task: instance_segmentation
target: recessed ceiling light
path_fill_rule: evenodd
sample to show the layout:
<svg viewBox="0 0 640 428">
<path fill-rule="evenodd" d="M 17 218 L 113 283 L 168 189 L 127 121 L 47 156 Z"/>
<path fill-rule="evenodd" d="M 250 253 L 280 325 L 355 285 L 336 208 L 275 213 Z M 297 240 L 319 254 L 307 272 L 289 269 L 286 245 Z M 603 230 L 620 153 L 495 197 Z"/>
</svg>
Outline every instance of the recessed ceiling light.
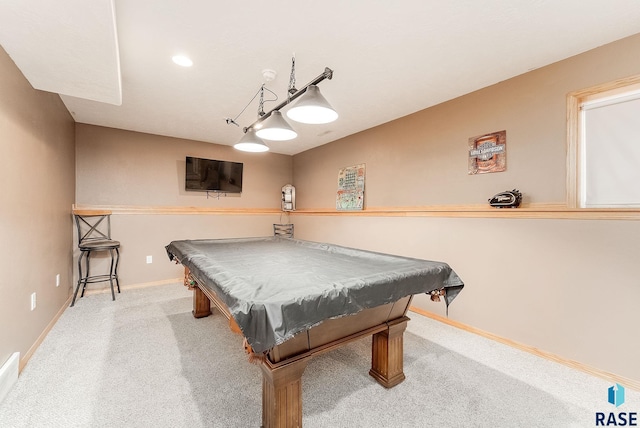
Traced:
<svg viewBox="0 0 640 428">
<path fill-rule="evenodd" d="M 193 63 L 191 59 L 183 55 L 176 55 L 172 57 L 173 62 L 177 64 L 178 65 L 185 67 L 189 67 L 193 65 Z"/>
</svg>

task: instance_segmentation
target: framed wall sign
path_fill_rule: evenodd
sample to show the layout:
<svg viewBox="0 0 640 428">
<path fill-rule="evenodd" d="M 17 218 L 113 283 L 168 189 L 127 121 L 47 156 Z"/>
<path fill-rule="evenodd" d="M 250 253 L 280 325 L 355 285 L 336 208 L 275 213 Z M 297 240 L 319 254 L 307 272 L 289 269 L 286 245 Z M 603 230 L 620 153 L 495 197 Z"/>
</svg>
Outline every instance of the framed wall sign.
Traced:
<svg viewBox="0 0 640 428">
<path fill-rule="evenodd" d="M 357 165 L 341 168 L 338 175 L 338 187 L 336 199 L 336 210 L 362 210 L 364 205 L 365 163 Z"/>
<path fill-rule="evenodd" d="M 506 130 L 501 131 L 469 138 L 468 147 L 468 175 L 498 172 L 502 172 L 506 170 Z"/>
</svg>

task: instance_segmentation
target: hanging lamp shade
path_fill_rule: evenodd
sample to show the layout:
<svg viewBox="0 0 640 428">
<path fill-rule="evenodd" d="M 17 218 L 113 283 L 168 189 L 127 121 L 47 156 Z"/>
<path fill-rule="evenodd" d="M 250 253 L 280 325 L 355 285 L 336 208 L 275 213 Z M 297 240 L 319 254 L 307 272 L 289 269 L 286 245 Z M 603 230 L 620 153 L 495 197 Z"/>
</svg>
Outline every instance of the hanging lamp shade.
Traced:
<svg viewBox="0 0 640 428">
<path fill-rule="evenodd" d="M 287 112 L 287 116 L 291 119 L 297 122 L 309 124 L 323 124 L 335 121 L 338 117 L 337 113 L 323 96 L 316 85 L 309 85 L 305 92 Z"/>
<path fill-rule="evenodd" d="M 280 111 L 273 111 L 269 117 L 262 123 L 262 127 L 256 131 L 256 135 L 260 138 L 268 140 L 279 141 L 284 141 L 293 139 L 297 137 L 297 133 L 291 127 L 283 117 Z"/>
<path fill-rule="evenodd" d="M 255 132 L 251 127 L 244 135 L 234 146 L 234 148 L 241 151 L 250 152 L 265 152 L 269 150 L 269 147 L 265 144 L 263 140 L 256 136 Z"/>
</svg>

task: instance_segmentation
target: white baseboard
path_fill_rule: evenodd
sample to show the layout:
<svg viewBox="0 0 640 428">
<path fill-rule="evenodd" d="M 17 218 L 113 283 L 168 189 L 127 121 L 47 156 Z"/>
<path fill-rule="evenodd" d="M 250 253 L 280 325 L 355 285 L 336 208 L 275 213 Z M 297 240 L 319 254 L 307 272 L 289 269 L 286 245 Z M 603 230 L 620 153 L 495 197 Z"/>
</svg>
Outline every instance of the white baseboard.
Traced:
<svg viewBox="0 0 640 428">
<path fill-rule="evenodd" d="M 18 379 L 19 368 L 20 354 L 19 352 L 14 352 L 9 358 L 1 368 L 0 366 L 0 404 L 6 396 Z"/>
</svg>

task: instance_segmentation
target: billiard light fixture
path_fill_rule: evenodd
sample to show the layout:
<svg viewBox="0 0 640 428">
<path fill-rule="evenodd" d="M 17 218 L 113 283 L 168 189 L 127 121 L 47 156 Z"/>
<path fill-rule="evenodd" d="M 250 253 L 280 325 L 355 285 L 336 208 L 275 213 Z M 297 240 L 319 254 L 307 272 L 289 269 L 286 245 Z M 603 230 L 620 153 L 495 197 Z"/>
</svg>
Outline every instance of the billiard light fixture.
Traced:
<svg viewBox="0 0 640 428">
<path fill-rule="evenodd" d="M 300 89 L 295 89 L 295 56 L 292 60 L 291 75 L 287 97 L 285 100 L 268 112 L 264 113 L 264 91 L 272 92 L 263 84 L 257 93 L 250 102 L 260 94 L 258 113 L 258 119 L 250 125 L 243 128 L 245 135 L 233 147 L 242 151 L 260 152 L 269 150 L 263 140 L 280 141 L 287 141 L 297 137 L 297 133 L 285 119 L 280 110 L 291 103 L 296 101 L 286 113 L 289 119 L 306 124 L 323 124 L 333 122 L 338 118 L 338 114 L 322 95 L 317 85 L 325 79 L 332 79 L 333 71 L 328 67 L 317 77 Z M 275 72 L 271 70 L 264 70 L 263 75 L 267 82 L 275 78 Z M 227 123 L 239 126 L 236 120 L 239 116 L 233 119 L 226 118 Z"/>
<path fill-rule="evenodd" d="M 262 122 L 256 125 L 255 132 L 257 136 L 263 139 L 275 141 L 285 141 L 293 139 L 298 135 L 284 118 L 279 110 L 276 110 L 271 112 L 269 117 Z M 253 128 L 253 126 L 248 128 Z"/>
<path fill-rule="evenodd" d="M 234 146 L 237 150 L 248 152 L 264 152 L 269 150 L 268 146 L 264 142 L 263 140 L 256 136 L 254 129 L 249 129 L 244 135 Z"/>
</svg>

